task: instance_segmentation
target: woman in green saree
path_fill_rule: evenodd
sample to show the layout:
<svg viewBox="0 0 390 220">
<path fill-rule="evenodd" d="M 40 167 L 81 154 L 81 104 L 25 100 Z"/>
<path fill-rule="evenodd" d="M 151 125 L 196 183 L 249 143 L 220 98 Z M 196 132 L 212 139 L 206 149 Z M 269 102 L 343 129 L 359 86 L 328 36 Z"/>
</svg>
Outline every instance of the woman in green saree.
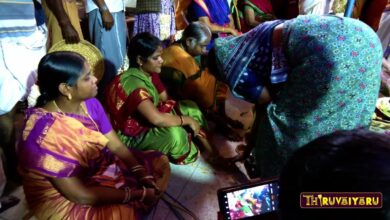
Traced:
<svg viewBox="0 0 390 220">
<path fill-rule="evenodd" d="M 199 152 L 193 141 L 196 139 L 204 146 L 210 154 L 213 150 L 207 139 L 203 129 L 207 126 L 203 116 L 197 105 L 193 102 L 188 100 L 177 102 L 168 98 L 165 88 L 161 82 L 158 74 L 160 73 L 163 61 L 161 57 L 162 52 L 162 48 L 160 40 L 149 33 L 144 32 L 136 35 L 130 42 L 129 50 L 130 66 L 129 70 L 116 77 L 106 91 L 106 100 L 107 108 L 110 114 L 113 125 L 118 132 L 120 139 L 128 146 L 133 146 L 141 150 L 157 150 L 167 155 L 172 163 L 181 164 L 187 164 L 193 162 L 197 159 Z"/>
<path fill-rule="evenodd" d="M 276 18 L 273 12 L 272 6 L 268 0 L 237 0 L 237 11 L 239 19 L 239 25 L 238 29 L 242 32 L 247 32 L 256 26 L 266 21 L 275 20 Z"/>
</svg>

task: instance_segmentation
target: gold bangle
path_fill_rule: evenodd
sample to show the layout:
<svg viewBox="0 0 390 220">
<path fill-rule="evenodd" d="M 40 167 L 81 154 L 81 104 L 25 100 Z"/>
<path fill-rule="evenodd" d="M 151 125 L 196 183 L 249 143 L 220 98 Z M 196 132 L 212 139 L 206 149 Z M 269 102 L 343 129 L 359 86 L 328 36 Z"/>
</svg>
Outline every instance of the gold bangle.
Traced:
<svg viewBox="0 0 390 220">
<path fill-rule="evenodd" d="M 143 185 L 143 191 L 141 197 L 139 201 L 142 202 L 143 202 L 144 198 L 145 200 L 146 194 L 146 189 Z"/>
<path fill-rule="evenodd" d="M 128 187 L 126 187 L 124 188 L 125 192 L 125 197 L 123 201 L 123 203 L 127 203 L 130 202 L 131 198 L 131 189 Z"/>
<path fill-rule="evenodd" d="M 145 170 L 145 167 L 141 165 L 136 165 L 130 168 L 130 170 L 131 173 L 134 173 L 140 170 Z"/>
<path fill-rule="evenodd" d="M 141 181 L 145 179 L 152 179 L 153 181 L 154 177 L 151 175 L 147 175 L 140 178 Z"/>
</svg>

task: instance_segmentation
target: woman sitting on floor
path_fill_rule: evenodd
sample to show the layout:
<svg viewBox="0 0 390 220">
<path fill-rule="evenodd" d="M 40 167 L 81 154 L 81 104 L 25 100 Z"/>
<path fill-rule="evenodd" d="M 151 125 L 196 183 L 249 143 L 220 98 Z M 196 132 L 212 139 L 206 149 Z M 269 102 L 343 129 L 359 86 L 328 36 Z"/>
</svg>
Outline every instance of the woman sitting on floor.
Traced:
<svg viewBox="0 0 390 220">
<path fill-rule="evenodd" d="M 186 27 L 180 40 L 174 44 L 163 50 L 162 57 L 164 61 L 160 76 L 165 85 L 167 85 L 169 93 L 179 99 L 189 99 L 195 101 L 203 112 L 207 113 L 206 116 L 217 124 L 219 129 L 225 133 L 229 139 L 238 140 L 242 138 L 232 130 L 229 126 L 237 128 L 241 128 L 243 124 L 238 121 L 233 120 L 226 115 L 225 108 L 225 103 L 227 96 L 228 88 L 226 84 L 216 80 L 215 76 L 209 72 L 208 68 L 204 68 L 196 59 L 197 56 L 205 55 L 207 52 L 206 47 L 209 43 L 211 39 L 211 32 L 207 26 L 201 22 L 192 22 Z"/>
<path fill-rule="evenodd" d="M 92 75 L 90 67 L 81 55 L 71 52 L 53 52 L 43 57 L 38 67 L 38 74 L 39 88 L 42 95 L 38 98 L 37 107 L 27 110 L 27 120 L 23 131 L 19 149 L 20 165 L 20 171 L 23 178 L 24 191 L 31 214 L 40 219 L 138 219 L 144 210 L 151 208 L 157 201 L 161 193 L 166 189 L 170 172 L 168 158 L 157 151 L 141 152 L 128 150 L 119 139 L 112 128 L 100 103 L 93 97 L 97 94 L 96 78 Z"/>
<path fill-rule="evenodd" d="M 238 0 L 237 4 L 239 21 L 238 21 L 240 25 L 238 29 L 242 32 L 247 32 L 251 29 L 265 21 L 275 20 L 276 18 L 273 12 L 272 6 L 269 0 Z"/>
<path fill-rule="evenodd" d="M 253 136 L 257 139 L 250 146 L 255 148 L 253 152 L 256 160 L 257 175 L 264 177 L 278 175 L 281 168 L 288 157 L 293 151 L 320 136 L 328 134 L 336 130 L 346 130 L 362 127 L 367 128 L 370 124 L 379 90 L 382 55 L 382 48 L 377 36 L 370 27 L 355 19 L 332 16 L 319 16 L 309 15 L 286 21 L 279 20 L 266 22 L 256 27 L 242 36 L 216 39 L 214 50 L 210 55 L 215 55 L 222 79 L 226 81 L 231 89 L 233 94 L 246 100 L 258 104 L 265 114 L 258 112 L 256 121 L 258 125 L 254 125 Z M 246 154 L 250 153 L 248 148 Z"/>
<path fill-rule="evenodd" d="M 189 6 L 188 11 L 188 16 L 190 21 L 198 21 L 202 22 L 207 25 L 210 29 L 213 35 L 212 40 L 208 47 L 209 50 L 213 44 L 213 40 L 219 36 L 223 36 L 232 35 L 236 36 L 240 34 L 235 27 L 233 18 L 230 12 L 229 6 L 226 0 L 192 0 L 192 2 Z"/>
<path fill-rule="evenodd" d="M 159 39 L 149 33 L 145 32 L 136 35 L 131 39 L 129 49 L 130 69 L 115 78 L 106 91 L 106 105 L 111 117 L 114 126 L 123 142 L 129 146 L 142 150 L 157 150 L 167 155 L 172 163 L 181 164 L 186 164 L 194 162 L 198 156 L 198 150 L 194 143 L 195 140 L 199 141 L 205 147 L 209 154 L 215 156 L 217 155 L 206 138 L 205 133 L 201 128 L 206 128 L 207 125 L 202 114 L 197 105 L 193 101 L 185 100 L 179 102 L 169 99 L 166 91 L 159 77 L 163 61 L 161 55 L 163 50 Z"/>
</svg>

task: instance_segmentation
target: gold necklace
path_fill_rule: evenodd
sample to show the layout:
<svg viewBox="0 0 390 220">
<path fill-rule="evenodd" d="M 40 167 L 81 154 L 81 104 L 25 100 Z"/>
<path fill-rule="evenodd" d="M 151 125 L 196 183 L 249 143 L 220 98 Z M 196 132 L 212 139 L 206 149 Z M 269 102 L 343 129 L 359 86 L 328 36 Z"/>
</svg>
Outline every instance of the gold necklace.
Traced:
<svg viewBox="0 0 390 220">
<path fill-rule="evenodd" d="M 100 132 L 99 128 L 95 121 L 94 121 L 90 115 L 86 110 L 82 104 L 80 104 L 80 107 L 85 115 L 90 119 L 97 130 L 99 132 Z M 55 100 L 53 100 L 53 103 L 55 107 L 56 107 L 58 111 L 64 115 L 66 114 L 58 107 L 58 106 Z"/>
<path fill-rule="evenodd" d="M 58 111 L 63 114 L 65 114 L 58 106 L 55 100 L 53 100 L 53 103 L 57 110 Z"/>
<path fill-rule="evenodd" d="M 60 113 L 64 114 L 66 113 L 62 111 L 61 108 L 60 109 L 55 100 L 53 100 L 53 102 L 54 105 Z M 71 112 L 72 114 L 76 114 L 81 115 L 86 112 L 82 111 L 84 112 L 79 111 L 81 110 L 79 109 L 78 113 L 75 113 Z"/>
<path fill-rule="evenodd" d="M 97 130 L 99 132 L 100 132 L 99 128 L 95 121 L 94 121 L 90 115 L 81 103 L 80 107 L 81 105 L 81 108 L 83 111 L 88 117 L 92 122 Z"/>
</svg>

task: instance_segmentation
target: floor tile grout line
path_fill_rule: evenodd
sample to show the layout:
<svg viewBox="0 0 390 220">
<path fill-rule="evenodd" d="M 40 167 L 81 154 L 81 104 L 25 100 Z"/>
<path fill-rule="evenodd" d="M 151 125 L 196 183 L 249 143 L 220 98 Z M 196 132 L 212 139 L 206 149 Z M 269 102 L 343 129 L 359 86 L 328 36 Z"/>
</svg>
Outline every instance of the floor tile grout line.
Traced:
<svg viewBox="0 0 390 220">
<path fill-rule="evenodd" d="M 179 200 L 180 197 L 188 183 L 192 178 L 192 177 L 201 162 L 199 157 L 195 163 L 197 163 L 197 164 L 194 168 L 192 173 L 187 177 L 185 183 L 184 182 L 183 186 L 178 194 L 175 198 L 175 199 Z M 169 210 L 166 215 L 164 219 L 169 220 L 168 218 L 171 213 L 173 213 L 169 208 L 168 206 L 168 210 Z M 155 220 L 155 218 L 151 219 L 154 220 Z"/>
<path fill-rule="evenodd" d="M 202 168 L 198 167 L 202 164 L 200 163 L 205 163 L 205 164 L 207 163 L 202 156 L 202 160 L 198 159 L 200 161 L 196 162 L 198 163 L 192 173 L 187 180 L 185 186 L 192 180 L 196 171 L 197 170 Z M 185 187 L 183 187 L 180 193 L 176 199 L 179 200 L 183 193 L 185 189 L 183 188 Z M 215 170 L 211 167 L 207 167 L 211 170 Z M 168 219 L 169 215 L 168 215 L 166 219 L 166 220 L 170 220 L 172 219 Z M 169 214 L 173 212 L 171 211 L 170 211 Z M 211 175 L 212 175 L 212 173 L 208 173 Z M 190 208 L 189 209 L 192 211 Z"/>
</svg>

